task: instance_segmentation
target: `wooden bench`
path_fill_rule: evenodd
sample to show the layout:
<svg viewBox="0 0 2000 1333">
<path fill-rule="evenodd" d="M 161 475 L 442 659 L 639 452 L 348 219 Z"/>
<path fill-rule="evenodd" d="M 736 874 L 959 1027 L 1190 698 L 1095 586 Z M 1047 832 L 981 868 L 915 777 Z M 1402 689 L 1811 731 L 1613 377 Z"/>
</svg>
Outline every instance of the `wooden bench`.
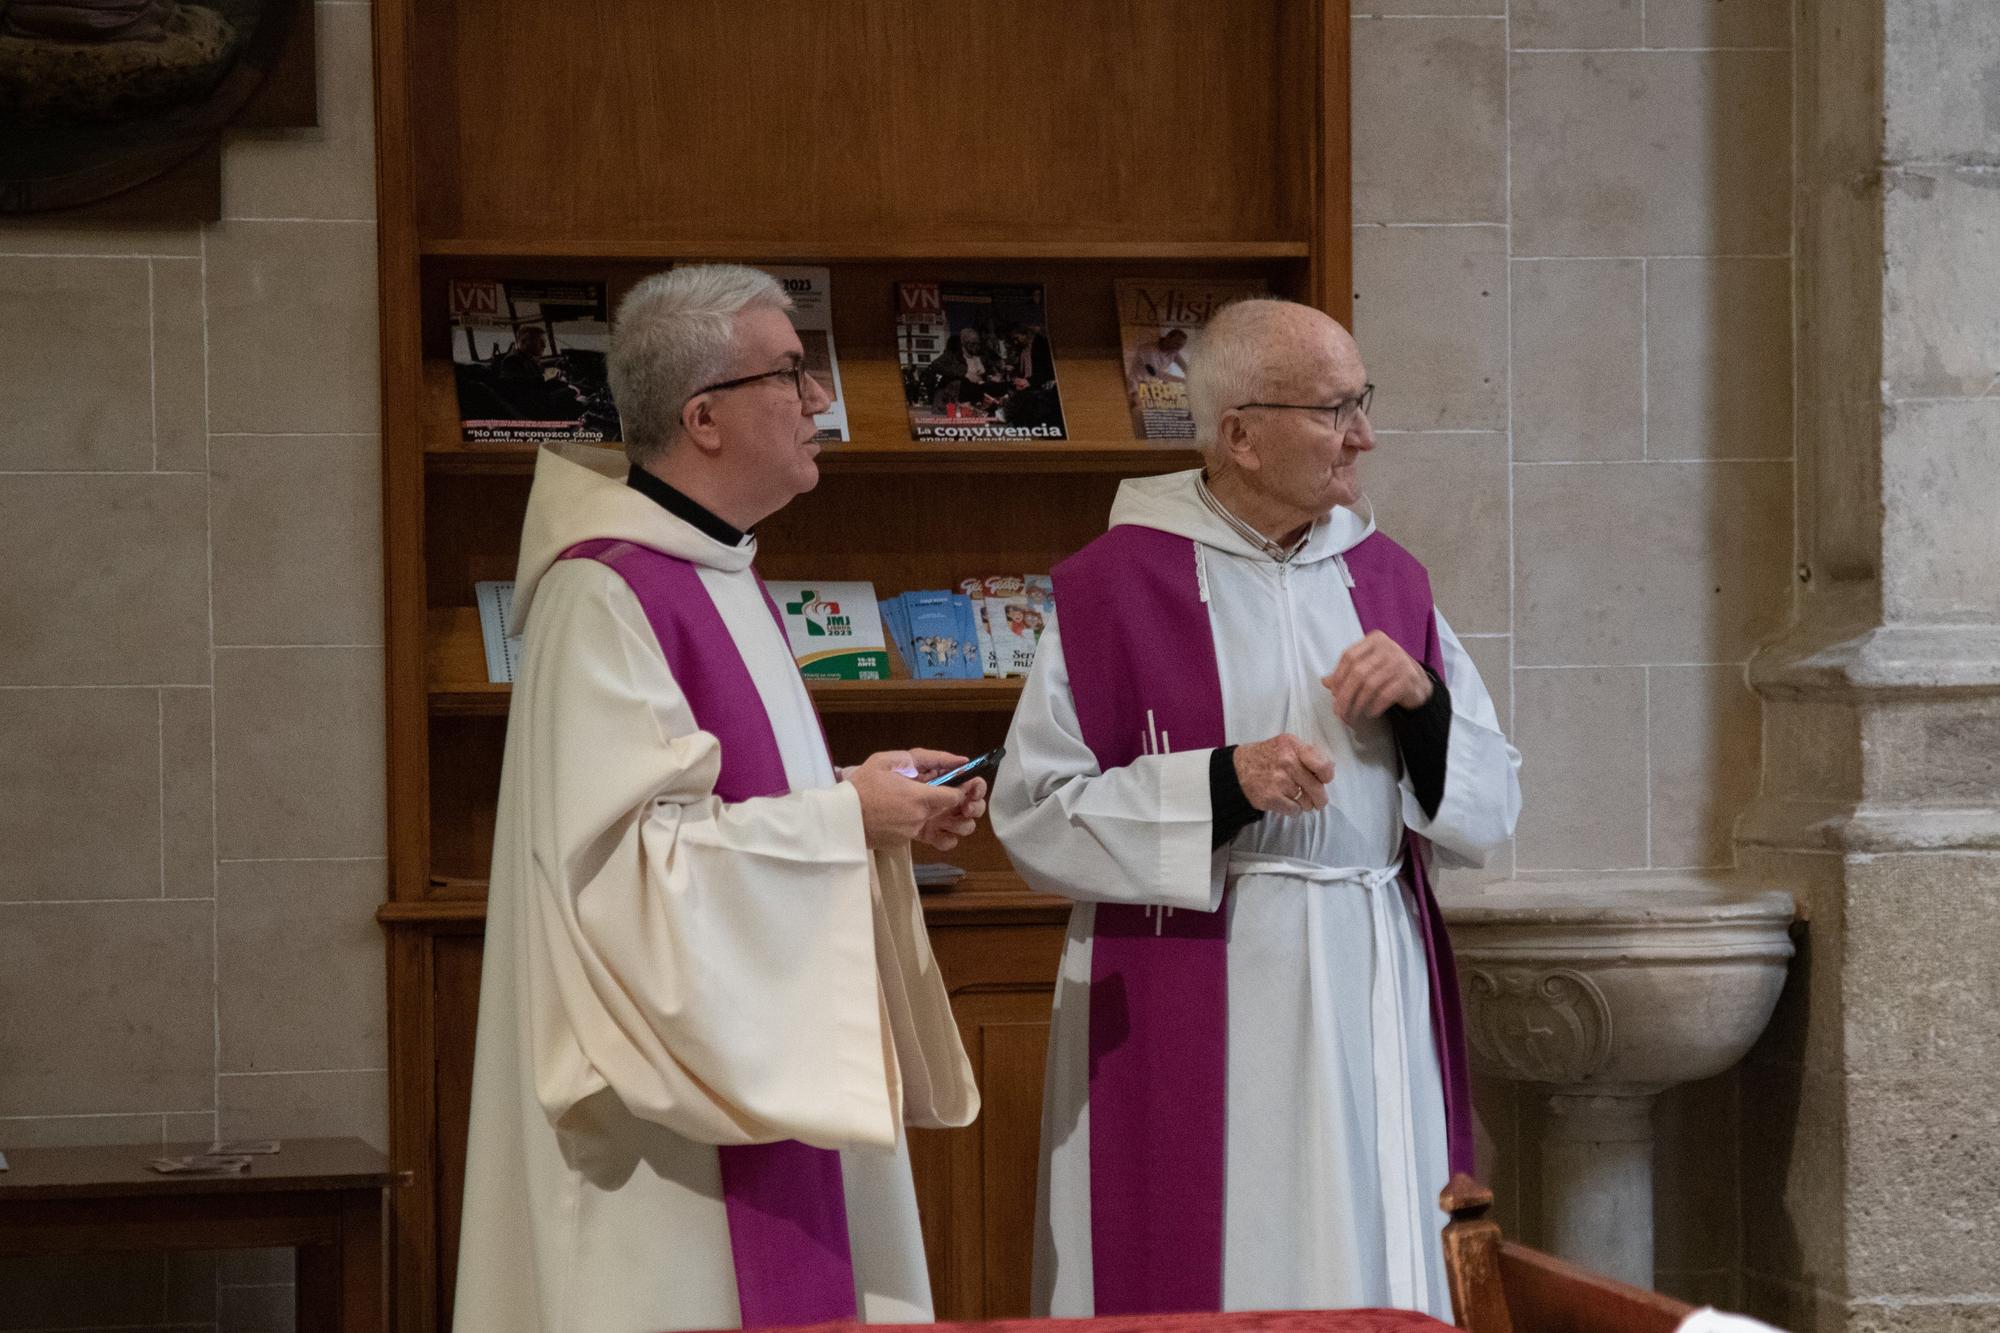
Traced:
<svg viewBox="0 0 2000 1333">
<path fill-rule="evenodd" d="M 356 1138 L 286 1139 L 277 1154 L 253 1157 L 248 1171 L 225 1175 L 160 1175 L 147 1165 L 152 1158 L 200 1153 L 208 1144 L 156 1144 L 5 1150 L 9 1169 L 0 1173 L 0 1256 L 74 1255 L 109 1252 L 293 1247 L 297 1252 L 296 1301 L 298 1333 L 378 1333 L 388 1327 L 384 1229 L 387 1189 L 409 1178 L 392 1169 L 387 1158 Z"/>
<path fill-rule="evenodd" d="M 1490 1190 L 1465 1175 L 1457 1175 L 1443 1193 L 1439 1204 L 1452 1218 L 1444 1233 L 1445 1260 L 1457 1326 L 1469 1333 L 1672 1333 L 1694 1308 L 1677 1300 L 1594 1273 L 1529 1247 L 1505 1240 L 1489 1213 L 1493 1200 Z"/>
</svg>

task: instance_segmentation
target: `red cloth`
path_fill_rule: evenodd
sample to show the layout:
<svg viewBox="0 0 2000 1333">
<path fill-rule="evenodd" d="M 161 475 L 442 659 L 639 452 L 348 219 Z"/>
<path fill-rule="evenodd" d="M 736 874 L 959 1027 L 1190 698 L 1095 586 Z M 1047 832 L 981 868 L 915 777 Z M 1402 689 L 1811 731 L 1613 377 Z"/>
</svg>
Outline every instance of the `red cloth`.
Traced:
<svg viewBox="0 0 2000 1333">
<path fill-rule="evenodd" d="M 1452 1327 L 1420 1313 L 1382 1309 L 1179 1314 L 1171 1315 L 1113 1316 L 1084 1319 L 1025 1319 L 897 1325 L 861 1325 L 847 1322 L 812 1325 L 795 1333 L 896 1333 L 954 1333 L 1172 1333 L 1427 1333 L 1448 1332 Z"/>
</svg>

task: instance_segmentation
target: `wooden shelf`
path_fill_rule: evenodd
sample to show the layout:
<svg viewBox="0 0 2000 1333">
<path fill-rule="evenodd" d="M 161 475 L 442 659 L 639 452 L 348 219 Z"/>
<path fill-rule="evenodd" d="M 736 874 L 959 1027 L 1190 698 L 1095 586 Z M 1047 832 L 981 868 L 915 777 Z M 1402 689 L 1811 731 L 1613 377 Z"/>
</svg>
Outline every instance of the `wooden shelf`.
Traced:
<svg viewBox="0 0 2000 1333">
<path fill-rule="evenodd" d="M 818 458 L 824 474 L 928 472 L 1083 473 L 1126 476 L 1149 475 L 1199 466 L 1199 453 L 1188 444 L 1134 440 L 1126 416 L 1120 363 L 1109 357 L 1063 357 L 1058 353 L 1058 373 L 1071 439 L 1037 443 L 975 442 L 944 444 L 909 440 L 899 372 L 894 363 L 879 358 L 842 359 L 842 387 L 847 396 L 851 441 L 827 445 Z M 423 437 L 427 469 L 433 473 L 529 475 L 538 446 L 527 443 L 467 444 L 462 439 L 451 363 L 439 360 L 425 363 Z"/>
<path fill-rule="evenodd" d="M 1057 924 L 1067 920 L 1072 903 L 1065 898 L 1033 892 L 1009 870 L 969 871 L 963 879 L 949 888 L 920 891 L 920 899 L 928 922 L 945 925 L 1020 924 Z M 446 896 L 417 901 L 390 901 L 377 908 L 376 919 L 384 925 L 425 927 L 485 921 L 487 881 L 462 877 L 435 877 L 432 884 Z"/>
<path fill-rule="evenodd" d="M 897 679 L 873 682 L 807 681 L 807 689 L 820 713 L 939 712 L 1012 713 L 1021 695 L 1023 677 L 973 680 L 919 680 Z"/>
<path fill-rule="evenodd" d="M 472 584 L 512 577 L 537 446 L 463 444 L 453 376 L 449 284 L 455 279 L 602 281 L 609 302 L 676 261 L 825 266 L 850 440 L 820 453 L 821 485 L 758 524 L 759 569 L 774 578 L 868 579 L 880 594 L 954 586 L 963 575 L 1047 571 L 1100 533 L 1124 479 L 1197 466 L 1191 443 L 1135 440 L 1123 388 L 1116 282 L 1251 280 L 1345 318 L 1353 294 L 1347 7 L 1280 0 L 1171 0 L 1138 25 L 1123 0 L 1036 0 L 1009 10 L 1013 22 L 956 24 L 942 40 L 955 67 L 1008 74 L 939 84 L 937 16 L 920 0 L 809 7 L 614 0 L 578 7 L 496 5 L 490 0 L 374 0 L 388 679 L 389 902 L 379 909 L 388 954 L 390 1145 L 413 1181 L 395 1193 L 394 1324 L 405 1333 L 440 1333 L 456 1281 L 486 905 L 511 688 L 488 682 Z M 946 860 L 970 872 L 954 886 L 922 894 L 921 909 L 985 1105 L 971 1127 L 910 1133 L 910 1155 L 938 1318 L 989 1321 L 1028 1312 L 1043 1051 L 1071 902 L 1029 891 L 985 820 Z M 1065 416 L 1063 442 L 912 442 L 896 355 L 897 285 L 906 281 L 1040 284 Z M 835 752 L 845 758 L 926 741 L 972 754 L 1003 741 L 1021 680 L 813 684 Z M 1162 119 L 1166 88 L 1209 106 L 1227 88 L 1227 113 Z M 533 95 L 492 70 L 532 69 Z M 717 63 L 714 52 L 749 48 L 757 62 Z"/>
<path fill-rule="evenodd" d="M 856 237 L 847 239 L 789 240 L 769 238 L 712 238 L 677 241 L 658 237 L 538 237 L 435 237 L 419 242 L 423 255 L 445 257 L 559 259 L 566 262 L 596 259 L 669 262 L 718 260 L 815 263 L 919 260 L 1126 261 L 1279 261 L 1307 259 L 1311 248 L 1306 240 L 1182 240 L 967 238 Z"/>
<path fill-rule="evenodd" d="M 1020 697 L 1023 678 L 967 680 L 808 681 L 807 688 L 821 714 L 934 713 L 1011 713 Z M 487 681 L 483 641 L 476 607 L 435 607 L 429 613 L 427 673 L 431 711 L 436 716 L 506 716 L 511 703 L 511 685 Z"/>
<path fill-rule="evenodd" d="M 847 443 L 828 446 L 818 459 L 822 473 L 830 476 L 870 473 L 939 472 L 1029 474 L 1074 473 L 1121 476 L 1143 476 L 1200 466 L 1200 455 L 1195 449 L 1130 442 L 1067 441 L 1037 444 L 939 446 L 914 442 Z M 426 450 L 426 465 L 431 472 L 465 475 L 531 475 L 538 446 L 524 443 L 448 444 Z"/>
</svg>

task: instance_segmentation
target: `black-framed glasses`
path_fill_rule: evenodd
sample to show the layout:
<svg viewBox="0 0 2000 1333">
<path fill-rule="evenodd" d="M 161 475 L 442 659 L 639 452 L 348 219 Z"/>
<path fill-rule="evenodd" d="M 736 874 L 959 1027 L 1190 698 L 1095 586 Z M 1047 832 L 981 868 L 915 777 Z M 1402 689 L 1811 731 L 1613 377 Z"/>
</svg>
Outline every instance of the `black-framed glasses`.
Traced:
<svg viewBox="0 0 2000 1333">
<path fill-rule="evenodd" d="M 1344 432 L 1352 425 L 1357 416 L 1365 414 L 1369 409 L 1376 386 L 1367 382 L 1359 395 L 1331 404 L 1304 404 L 1265 402 L 1252 402 L 1237 405 L 1233 410 L 1258 408 L 1332 414 L 1332 426 L 1337 431 Z"/>
<path fill-rule="evenodd" d="M 805 399 L 804 384 L 812 378 L 803 362 L 793 365 L 710 384 L 689 395 L 688 401 L 697 396 L 745 386 L 768 379 L 786 378 L 792 381 L 795 392 L 801 402 Z"/>
</svg>

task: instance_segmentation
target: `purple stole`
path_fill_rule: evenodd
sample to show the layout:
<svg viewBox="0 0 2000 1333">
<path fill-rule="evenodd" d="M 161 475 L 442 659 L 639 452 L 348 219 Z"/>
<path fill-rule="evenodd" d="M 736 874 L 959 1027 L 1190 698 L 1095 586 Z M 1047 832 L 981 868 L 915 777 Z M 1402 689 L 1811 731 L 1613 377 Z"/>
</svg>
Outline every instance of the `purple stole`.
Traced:
<svg viewBox="0 0 2000 1333">
<path fill-rule="evenodd" d="M 1227 1066 L 1227 914 L 1098 903 L 1095 908 L 1089 1010 L 1089 1091 L 1093 1283 L 1097 1315 L 1216 1311 L 1221 1309 Z M 1129 764 L 1145 753 L 1213 749 L 1226 744 L 1221 687 L 1191 539 L 1124 524 L 1114 528 L 1053 571 L 1066 662 L 1080 727 L 1103 772 Z M 1429 969 L 1432 1024 L 1443 1086 L 1451 1170 L 1472 1173 L 1472 1121 L 1459 995 L 1449 940 L 1424 866 L 1425 840 L 1405 834 L 1404 872 L 1417 900 Z M 1388 538 L 1375 533 L 1343 555 L 1353 579 L 1352 598 L 1364 634 L 1380 629 L 1442 678 L 1443 663 L 1427 575 L 1420 563 Z"/>
<path fill-rule="evenodd" d="M 717 1148 L 743 1327 L 808 1324 L 856 1318 L 857 1306 L 839 1153 L 792 1141 Z M 718 737 L 721 757 L 716 794 L 728 803 L 790 791 L 776 739 L 747 669 L 693 563 L 631 543 L 600 538 L 571 547 L 561 558 L 593 558 L 616 572 L 633 589 L 701 729 Z M 767 592 L 764 597 L 783 636 L 782 621 Z"/>
</svg>

